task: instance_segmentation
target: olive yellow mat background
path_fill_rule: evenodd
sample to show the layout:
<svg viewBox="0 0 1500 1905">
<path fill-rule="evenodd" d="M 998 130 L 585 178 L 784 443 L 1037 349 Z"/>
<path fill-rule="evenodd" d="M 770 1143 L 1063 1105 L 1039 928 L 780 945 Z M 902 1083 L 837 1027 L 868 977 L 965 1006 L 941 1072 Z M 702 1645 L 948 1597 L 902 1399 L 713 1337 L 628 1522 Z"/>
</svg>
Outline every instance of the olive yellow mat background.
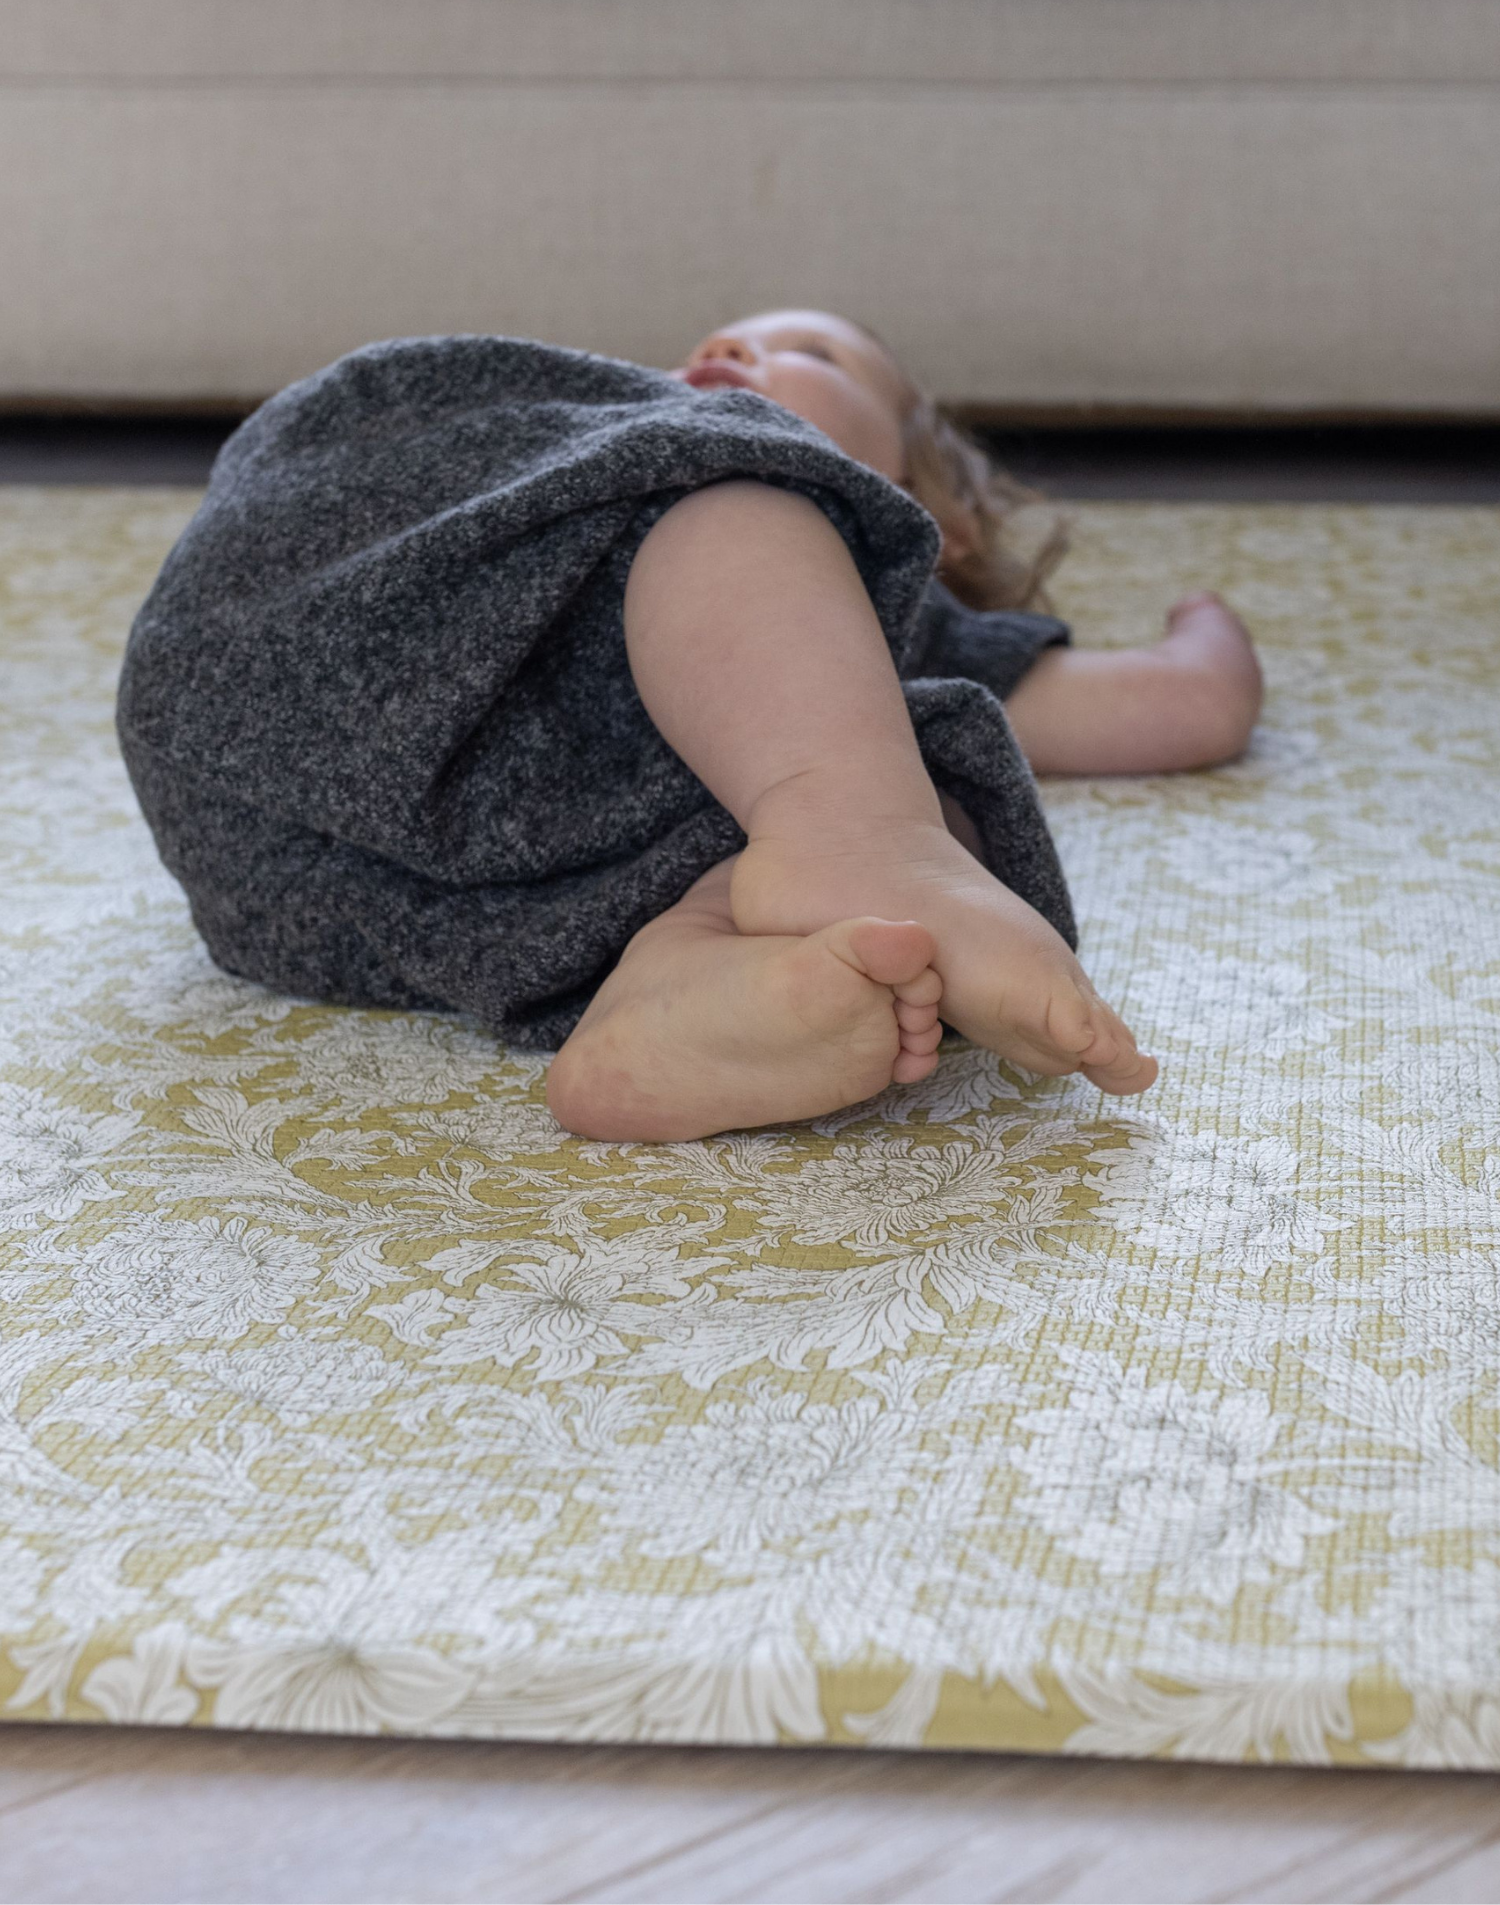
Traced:
<svg viewBox="0 0 1500 1905">
<path fill-rule="evenodd" d="M 541 1058 L 506 1052 L 462 1020 L 330 1009 L 275 996 L 212 968 L 136 811 L 113 741 L 110 696 L 126 627 L 196 499 L 195 491 L 0 490 L 0 1708 L 11 1718 L 587 1740 L 814 1742 L 1420 1766 L 1500 1767 L 1500 516 L 1484 509 L 1088 506 L 1057 594 L 1087 644 L 1148 640 L 1175 593 L 1221 586 L 1255 625 L 1271 687 L 1264 726 L 1241 763 L 1168 780 L 1051 782 L 1045 792 L 1081 909 L 1086 964 L 1164 1064 L 1153 1093 L 1113 1102 L 1077 1081 L 1034 1081 L 955 1041 L 933 1079 L 811 1124 L 670 1146 L 608 1146 L 563 1136 L 544 1108 Z"/>
</svg>

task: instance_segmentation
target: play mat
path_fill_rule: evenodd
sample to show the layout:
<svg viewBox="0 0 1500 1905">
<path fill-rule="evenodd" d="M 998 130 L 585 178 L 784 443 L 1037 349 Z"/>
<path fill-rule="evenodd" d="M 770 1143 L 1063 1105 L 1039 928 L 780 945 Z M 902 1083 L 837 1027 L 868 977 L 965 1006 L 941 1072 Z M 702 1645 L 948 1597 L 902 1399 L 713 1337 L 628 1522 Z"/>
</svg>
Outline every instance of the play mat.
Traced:
<svg viewBox="0 0 1500 1905">
<path fill-rule="evenodd" d="M 1033 1081 L 954 1040 L 934 1078 L 811 1124 L 653 1147 L 571 1139 L 545 1110 L 542 1065 L 455 1019 L 330 1009 L 279 997 L 214 970 L 136 812 L 111 731 L 111 690 L 128 621 L 197 500 L 190 490 L 0 489 L 0 1711 L 11 1718 L 592 1741 L 785 1742 L 1422 1766 L 1500 1767 L 1500 516 L 1488 509 L 1088 506 L 1057 594 L 1087 644 L 1148 640 L 1175 593 L 1220 586 L 1263 641 L 1270 694 L 1264 726 L 1240 764 L 1174 779 L 1052 782 L 1045 792 L 1080 907 L 1086 964 L 1164 1065 L 1152 1094 L 1113 1102 L 1078 1081 Z"/>
</svg>

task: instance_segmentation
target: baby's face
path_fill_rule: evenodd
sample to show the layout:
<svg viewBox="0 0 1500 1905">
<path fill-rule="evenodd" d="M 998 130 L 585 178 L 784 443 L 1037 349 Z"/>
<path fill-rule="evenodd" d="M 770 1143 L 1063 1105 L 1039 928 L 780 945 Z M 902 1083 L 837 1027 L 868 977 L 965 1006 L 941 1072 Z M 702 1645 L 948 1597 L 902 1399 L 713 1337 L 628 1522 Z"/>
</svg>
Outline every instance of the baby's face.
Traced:
<svg viewBox="0 0 1500 1905">
<path fill-rule="evenodd" d="M 905 478 L 902 421 L 911 401 L 911 387 L 886 351 L 859 328 L 834 314 L 807 310 L 778 310 L 738 320 L 704 338 L 672 375 L 697 388 L 737 387 L 750 389 L 796 413 L 831 437 L 846 453 L 899 483 Z"/>
</svg>

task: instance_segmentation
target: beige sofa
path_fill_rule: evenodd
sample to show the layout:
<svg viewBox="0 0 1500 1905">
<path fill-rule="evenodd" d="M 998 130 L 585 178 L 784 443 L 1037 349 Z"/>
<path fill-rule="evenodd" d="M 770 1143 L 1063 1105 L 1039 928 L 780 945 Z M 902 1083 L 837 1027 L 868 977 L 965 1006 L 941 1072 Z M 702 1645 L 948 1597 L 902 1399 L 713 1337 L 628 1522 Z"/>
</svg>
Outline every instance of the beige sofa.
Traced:
<svg viewBox="0 0 1500 1905">
<path fill-rule="evenodd" d="M 1500 413 L 1500 0 L 0 0 L 0 403 L 185 404 L 254 399 L 359 343 L 381 336 L 467 329 L 525 333 L 664 365 L 727 315 L 788 301 L 836 307 L 871 321 L 940 394 L 1002 412 L 1105 406 L 1136 412 Z"/>
</svg>

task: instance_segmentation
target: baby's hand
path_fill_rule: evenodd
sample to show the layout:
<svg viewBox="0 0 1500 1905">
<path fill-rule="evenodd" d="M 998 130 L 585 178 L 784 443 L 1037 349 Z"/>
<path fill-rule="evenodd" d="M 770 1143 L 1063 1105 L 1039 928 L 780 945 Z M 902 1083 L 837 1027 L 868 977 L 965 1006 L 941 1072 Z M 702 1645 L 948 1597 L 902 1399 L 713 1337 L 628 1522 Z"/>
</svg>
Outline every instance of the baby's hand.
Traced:
<svg viewBox="0 0 1500 1905">
<path fill-rule="evenodd" d="M 1247 627 L 1218 594 L 1202 590 L 1178 600 L 1167 612 L 1167 633 L 1157 651 L 1207 686 L 1201 701 L 1204 759 L 1196 764 L 1207 765 L 1234 758 L 1244 751 L 1263 705 L 1265 681 Z"/>
<path fill-rule="evenodd" d="M 1016 737 L 1036 772 L 1081 775 L 1156 774 L 1209 767 L 1234 758 L 1244 751 L 1261 710 L 1264 680 L 1246 626 L 1217 594 L 1202 591 L 1179 600 L 1168 612 L 1166 636 L 1150 647 L 1103 650 L 1052 648 L 1041 656 L 1007 700 L 1006 710 Z"/>
</svg>

